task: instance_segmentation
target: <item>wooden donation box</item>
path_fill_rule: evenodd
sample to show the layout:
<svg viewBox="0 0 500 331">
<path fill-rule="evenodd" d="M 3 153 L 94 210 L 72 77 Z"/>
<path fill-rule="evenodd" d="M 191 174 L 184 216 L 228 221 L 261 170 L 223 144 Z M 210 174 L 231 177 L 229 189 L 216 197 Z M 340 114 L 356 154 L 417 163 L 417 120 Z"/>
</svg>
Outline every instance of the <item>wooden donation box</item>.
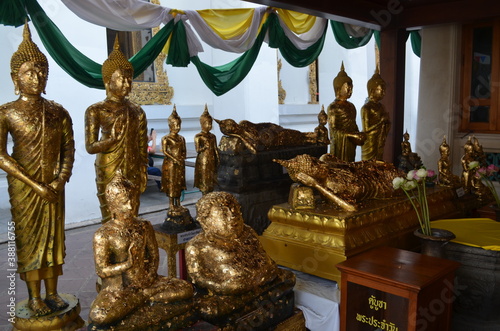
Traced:
<svg viewBox="0 0 500 331">
<path fill-rule="evenodd" d="M 268 214 L 271 223 L 260 238 L 266 252 L 280 265 L 321 277 L 340 282 L 340 273 L 334 266 L 350 257 L 376 247 L 388 246 L 411 250 L 418 248 L 419 242 L 413 234 L 419 223 L 411 204 L 405 197 L 385 200 L 372 200 L 364 202 L 361 208 L 355 212 L 347 212 L 336 209 L 327 204 L 317 204 L 314 209 L 294 209 L 287 203 L 272 206 Z M 464 213 L 461 201 L 457 200 L 455 195 L 451 189 L 437 187 L 428 191 L 428 199 L 431 219 L 450 218 Z"/>
<path fill-rule="evenodd" d="M 455 298 L 454 287 L 454 273 L 460 264 L 454 261 L 437 258 L 395 248 L 385 247 L 379 247 L 355 256 L 337 265 L 341 273 L 341 297 L 340 330 L 358 331 L 365 330 L 372 330 L 411 331 L 416 330 L 429 331 L 433 330 L 440 331 L 450 330 L 452 304 Z"/>
</svg>

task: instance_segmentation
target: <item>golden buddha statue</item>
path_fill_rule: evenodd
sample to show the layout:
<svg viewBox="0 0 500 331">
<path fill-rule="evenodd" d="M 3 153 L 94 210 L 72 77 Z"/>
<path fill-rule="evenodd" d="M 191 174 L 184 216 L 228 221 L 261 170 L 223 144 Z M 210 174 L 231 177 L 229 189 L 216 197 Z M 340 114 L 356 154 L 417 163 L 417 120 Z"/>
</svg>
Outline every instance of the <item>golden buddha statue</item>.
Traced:
<svg viewBox="0 0 500 331">
<path fill-rule="evenodd" d="M 472 186 L 472 181 L 476 171 L 476 169 L 469 169 L 469 165 L 472 161 L 476 161 L 474 151 L 474 147 L 473 142 L 471 137 L 469 136 L 468 140 L 464 145 L 464 154 L 461 159 L 462 173 L 461 182 L 464 188 L 467 193 L 471 192 Z"/>
<path fill-rule="evenodd" d="M 366 134 L 359 131 L 356 121 L 356 109 L 354 105 L 346 100 L 351 97 L 353 88 L 352 79 L 348 76 L 344 70 L 344 65 L 342 61 L 341 70 L 335 78 L 333 83 L 336 99 L 328 107 L 328 117 L 331 143 L 329 152 L 344 161 L 352 162 L 355 160 L 356 146 L 363 145 L 366 139 Z"/>
<path fill-rule="evenodd" d="M 406 130 L 403 136 L 403 140 L 401 144 L 402 154 L 398 158 L 397 166 L 401 171 L 407 172 L 411 170 L 418 169 L 423 166 L 423 164 L 420 157 L 417 153 L 413 152 L 409 140 L 410 137 L 408 132 Z"/>
<path fill-rule="evenodd" d="M 279 269 L 274 261 L 267 255 L 262 246 L 255 231 L 244 223 L 239 204 L 234 196 L 226 192 L 212 192 L 203 196 L 196 204 L 197 212 L 197 218 L 203 230 L 186 244 L 186 263 L 189 276 L 196 288 L 195 303 L 201 314 L 202 319 L 210 322 L 219 326 L 224 325 L 246 314 L 268 300 L 275 302 L 281 300 L 284 296 L 293 295 L 293 288 L 295 281 L 295 275 L 287 270 Z M 269 296 L 272 292 L 273 298 Z M 275 314 L 279 313 L 277 308 Z"/>
<path fill-rule="evenodd" d="M 194 227 L 194 223 L 188 209 L 180 205 L 181 199 L 182 191 L 186 189 L 185 170 L 186 146 L 184 137 L 179 134 L 181 127 L 182 119 L 178 116 L 175 104 L 171 114 L 168 118 L 168 123 L 170 131 L 169 134 L 162 137 L 161 143 L 163 152 L 165 156 L 162 167 L 162 189 L 169 198 L 169 209 L 167 213 L 167 219 L 163 224 L 165 228 L 171 228 L 186 229 L 190 227 Z"/>
<path fill-rule="evenodd" d="M 376 71 L 367 84 L 368 95 L 369 99 L 367 103 L 361 108 L 361 114 L 363 126 L 363 131 L 366 135 L 366 140 L 362 146 L 362 160 L 368 160 L 374 159 L 377 160 L 383 160 L 383 157 L 385 142 L 391 126 L 389 115 L 382 103 L 380 102 L 385 95 L 385 81 L 380 77 L 378 66 Z"/>
<path fill-rule="evenodd" d="M 223 151 L 230 151 L 239 153 L 246 149 L 255 154 L 259 151 L 316 144 L 315 134 L 311 132 L 304 133 L 297 130 L 289 129 L 284 128 L 276 124 L 267 122 L 261 123 L 255 123 L 245 120 L 238 123 L 231 119 L 219 120 L 215 119 L 221 131 L 226 136 L 222 137 L 219 148 Z"/>
<path fill-rule="evenodd" d="M 170 323 L 175 318 L 177 322 L 182 324 L 192 319 L 193 295 L 193 289 L 191 284 L 183 280 L 158 275 L 159 253 L 154 230 L 150 222 L 136 216 L 136 202 L 137 188 L 118 171 L 111 182 L 107 185 L 105 193 L 111 215 L 110 220 L 101 226 L 94 234 L 93 244 L 96 273 L 102 280 L 102 287 L 91 305 L 89 315 L 89 329 L 144 330 L 151 326 Z"/>
<path fill-rule="evenodd" d="M 194 180 L 194 187 L 198 187 L 203 194 L 205 194 L 213 191 L 215 186 L 217 183 L 217 171 L 219 163 L 219 154 L 218 152 L 216 136 L 211 132 L 213 120 L 208 111 L 207 105 L 205 105 L 204 111 L 200 117 L 201 132 L 195 135 L 194 140 L 197 156 L 195 165 Z"/>
<path fill-rule="evenodd" d="M 322 109 L 318 115 L 318 124 L 319 124 L 315 129 L 314 131 L 316 139 L 316 144 L 321 145 L 326 145 L 326 146 L 330 144 L 330 140 L 328 134 L 328 130 L 326 126 L 328 122 L 328 117 L 324 109 L 324 105 L 322 105 Z"/>
<path fill-rule="evenodd" d="M 474 155 L 475 160 L 478 161 L 480 166 L 483 167 L 487 167 L 488 165 L 486 158 L 486 154 L 484 153 L 482 145 L 480 144 L 478 139 L 476 138 L 478 137 L 473 136 L 472 140 Z"/>
<path fill-rule="evenodd" d="M 439 185 L 449 187 L 456 187 L 460 185 L 460 181 L 459 177 L 453 174 L 452 169 L 452 165 L 449 158 L 450 156 L 450 148 L 446 141 L 446 137 L 443 137 L 443 141 L 439 148 L 440 154 L 440 158 L 438 161 L 438 174 L 439 172 L 438 181 Z"/>
<path fill-rule="evenodd" d="M 393 197 L 395 193 L 392 183 L 392 179 L 403 174 L 391 164 L 374 160 L 355 162 L 347 162 L 342 160 L 331 154 L 325 154 L 319 159 L 307 154 L 303 154 L 289 160 L 274 160 L 286 168 L 292 180 L 298 183 L 314 188 L 335 205 L 346 211 L 356 211 L 358 208 L 358 203 L 367 199 L 383 199 Z"/>
<path fill-rule="evenodd" d="M 133 68 L 131 64 L 119 49 L 118 38 L 114 44 L 114 49 L 102 66 L 102 74 L 106 92 L 106 99 L 87 108 L 85 115 L 85 131 L 86 149 L 89 154 L 96 154 L 95 168 L 96 172 L 97 195 L 100 203 L 103 224 L 109 220 L 110 214 L 104 192 L 107 185 L 119 170 L 140 189 L 135 199 L 139 199 L 139 194 L 145 190 L 147 183 L 147 170 L 148 162 L 147 145 L 148 141 L 147 134 L 147 122 L 146 115 L 142 108 L 128 100 L 133 77 Z M 135 204 L 139 208 L 139 203 Z"/>
<path fill-rule="evenodd" d="M 0 168 L 7 173 L 12 219 L 15 224 L 18 272 L 27 285 L 28 291 L 28 306 L 36 317 L 65 309 L 68 305 L 57 292 L 58 277 L 62 274 L 62 267 L 65 255 L 64 214 L 64 188 L 71 175 L 74 159 L 74 145 L 72 123 L 69 113 L 61 105 L 43 98 L 40 94 L 45 93 L 48 74 L 48 62 L 45 56 L 32 41 L 28 25 L 24 25 L 23 40 L 11 59 L 11 75 L 18 99 L 0 106 Z M 7 138 L 10 133 L 14 145 L 10 155 L 7 149 Z M 43 279 L 46 292 L 45 300 L 41 296 L 41 283 Z"/>
</svg>

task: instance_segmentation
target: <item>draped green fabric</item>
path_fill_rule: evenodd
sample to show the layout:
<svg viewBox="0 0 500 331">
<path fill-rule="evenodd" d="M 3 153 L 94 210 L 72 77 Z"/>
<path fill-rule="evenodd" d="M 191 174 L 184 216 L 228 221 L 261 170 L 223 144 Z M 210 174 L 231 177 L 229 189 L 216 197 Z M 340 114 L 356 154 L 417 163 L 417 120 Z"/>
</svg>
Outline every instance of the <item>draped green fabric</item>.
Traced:
<svg viewBox="0 0 500 331">
<path fill-rule="evenodd" d="M 366 35 L 362 37 L 353 37 L 348 34 L 345 28 L 344 23 L 334 21 L 330 21 L 331 27 L 333 31 L 335 39 L 340 45 L 347 49 L 351 49 L 361 47 L 367 44 L 370 40 L 374 31 L 372 30 Z"/>
<path fill-rule="evenodd" d="M 26 7 L 36 29 L 45 47 L 56 63 L 72 77 L 84 85 L 93 88 L 104 89 L 101 71 L 102 65 L 95 62 L 80 52 L 68 41 L 57 27 L 47 16 L 36 0 L 26 0 Z M 135 55 L 130 60 L 134 68 L 134 75 L 138 76 L 154 61 L 163 48 L 173 28 L 173 21 L 166 25 Z"/>
<path fill-rule="evenodd" d="M 416 56 L 420 57 L 421 55 L 421 36 L 419 31 L 411 31 L 410 34 L 410 39 L 412 47 L 413 52 Z"/>
<path fill-rule="evenodd" d="M 305 67 L 309 65 L 317 59 L 323 48 L 326 35 L 327 25 L 325 25 L 325 30 L 320 39 L 315 43 L 306 49 L 304 50 L 297 49 L 285 34 L 279 22 L 279 20 L 276 14 L 271 14 L 266 23 L 269 23 L 269 46 L 273 48 L 279 48 L 280 52 L 285 60 L 293 66 L 296 67 Z"/>
<path fill-rule="evenodd" d="M 189 51 L 187 43 L 186 34 L 186 30 L 184 24 L 185 23 L 181 20 L 175 24 L 173 29 L 172 34 L 170 45 L 167 56 L 166 63 L 176 67 L 187 67 L 190 62 Z M 173 20 L 169 22 L 170 24 Z"/>
<path fill-rule="evenodd" d="M 17 27 L 23 25 L 27 19 L 27 15 L 24 6 L 24 0 L 0 0 L 0 24 Z"/>
<path fill-rule="evenodd" d="M 191 57 L 191 61 L 196 67 L 202 79 L 206 85 L 215 95 L 220 96 L 227 92 L 239 84 L 246 76 L 253 66 L 257 58 L 267 30 L 269 22 L 268 20 L 263 26 L 255 41 L 253 46 L 241 56 L 229 63 L 221 66 L 213 67 L 206 64 L 201 61 L 198 56 Z"/>
</svg>

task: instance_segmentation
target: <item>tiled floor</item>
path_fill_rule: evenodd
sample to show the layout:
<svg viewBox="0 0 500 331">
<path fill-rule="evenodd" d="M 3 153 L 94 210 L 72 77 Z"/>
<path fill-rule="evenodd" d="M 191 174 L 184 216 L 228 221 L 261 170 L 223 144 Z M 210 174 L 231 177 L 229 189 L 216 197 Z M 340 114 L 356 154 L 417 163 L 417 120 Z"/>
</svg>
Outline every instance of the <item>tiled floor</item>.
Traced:
<svg viewBox="0 0 500 331">
<path fill-rule="evenodd" d="M 81 307 L 80 315 L 83 320 L 87 320 L 90 305 L 96 295 L 96 279 L 92 247 L 93 234 L 101 224 L 100 223 L 66 230 L 66 257 L 62 275 L 59 279 L 58 289 L 60 293 L 69 293 L 74 295 L 79 299 Z M 15 271 L 8 264 L 9 242 L 0 244 L 0 330 L 11 330 L 12 326 L 8 321 L 9 306 L 7 306 L 13 295 L 18 303 L 28 297 L 25 283 L 16 275 L 16 282 L 10 283 L 9 275 Z M 153 186 L 149 188 L 141 197 L 141 210 L 140 215 L 155 224 L 162 223 L 165 217 L 168 199 Z M 182 204 L 190 209 L 191 215 L 195 216 L 194 204 L 201 195 L 198 191 L 191 194 L 187 194 Z M 164 252 L 160 250 L 161 257 L 159 274 L 167 275 L 167 266 Z"/>
</svg>

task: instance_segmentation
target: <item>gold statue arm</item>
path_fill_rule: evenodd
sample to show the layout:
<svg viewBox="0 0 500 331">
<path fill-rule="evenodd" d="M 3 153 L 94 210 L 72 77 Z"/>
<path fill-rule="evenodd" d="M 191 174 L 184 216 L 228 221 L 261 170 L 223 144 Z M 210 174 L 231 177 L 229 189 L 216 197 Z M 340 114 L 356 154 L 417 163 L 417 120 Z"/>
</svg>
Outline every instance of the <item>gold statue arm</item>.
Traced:
<svg viewBox="0 0 500 331">
<path fill-rule="evenodd" d="M 56 191 L 51 187 L 43 183 L 35 181 L 15 159 L 10 156 L 7 152 L 7 139 L 8 131 L 5 123 L 0 123 L 0 168 L 8 174 L 12 176 L 33 188 L 36 193 L 44 199 L 49 202 L 58 202 L 58 195 Z"/>
<path fill-rule="evenodd" d="M 53 188 L 58 192 L 62 192 L 66 183 L 68 182 L 71 175 L 74 161 L 74 151 L 75 153 L 73 134 L 72 123 L 69 113 L 63 121 L 62 141 L 61 146 L 61 151 L 60 170 L 57 178 L 49 185 Z"/>
<path fill-rule="evenodd" d="M 179 157 L 176 157 L 169 152 L 169 147 L 168 149 L 169 143 L 169 138 L 170 137 L 166 136 L 162 138 L 162 151 L 165 156 L 169 158 L 176 164 L 180 166 L 183 166 L 186 153 L 185 150 L 185 142 L 183 152 L 180 153 Z M 172 145 L 176 144 L 176 142 L 172 141 L 171 142 Z"/>
<path fill-rule="evenodd" d="M 123 124 L 116 119 L 109 133 L 107 134 L 103 132 L 103 135 L 99 141 L 99 135 L 100 125 L 98 111 L 95 107 L 92 106 L 87 109 L 85 116 L 85 135 L 86 149 L 89 154 L 95 154 L 109 151 L 117 142 L 121 140 L 123 132 L 116 134 L 116 127 Z M 145 147 L 146 151 L 147 153 L 147 147 Z"/>
<path fill-rule="evenodd" d="M 257 152 L 256 148 L 245 138 L 241 135 L 237 134 L 232 134 L 230 135 L 239 138 L 243 143 L 251 152 L 251 153 L 256 154 Z"/>
<path fill-rule="evenodd" d="M 297 179 L 302 183 L 307 186 L 312 187 L 316 189 L 333 202 L 340 206 L 343 209 L 347 211 L 357 211 L 356 207 L 352 204 L 351 204 L 339 197 L 331 191 L 321 185 L 312 177 L 304 173 L 297 173 Z"/>
<path fill-rule="evenodd" d="M 141 193 L 145 191 L 147 187 L 147 183 L 148 179 L 147 180 L 148 157 L 148 142 L 147 121 L 146 116 L 143 110 L 140 119 L 140 134 L 139 151 L 141 151 L 141 157 L 142 161 L 141 168 L 142 166 L 141 177 L 141 181 L 139 186 L 139 190 Z M 156 144 L 156 132 L 155 137 L 154 143 Z"/>
<path fill-rule="evenodd" d="M 100 233 L 96 233 L 94 240 L 94 256 L 96 273 L 99 277 L 104 278 L 102 279 L 120 275 L 125 271 L 131 268 L 133 264 L 133 258 L 132 251 L 134 244 L 133 241 L 128 248 L 127 255 L 127 259 L 123 262 L 113 264 L 109 261 L 111 260 L 110 256 L 111 249 L 109 243 L 109 239 L 107 234 Z"/>
</svg>

